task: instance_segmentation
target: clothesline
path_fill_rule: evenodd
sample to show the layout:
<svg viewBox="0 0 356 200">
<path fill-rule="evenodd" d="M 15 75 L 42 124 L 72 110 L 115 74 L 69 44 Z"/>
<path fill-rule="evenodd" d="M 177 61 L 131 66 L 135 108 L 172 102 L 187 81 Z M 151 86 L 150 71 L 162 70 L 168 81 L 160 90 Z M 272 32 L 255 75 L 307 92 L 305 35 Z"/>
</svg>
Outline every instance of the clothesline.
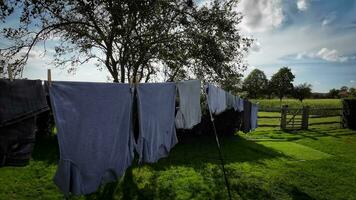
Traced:
<svg viewBox="0 0 356 200">
<path fill-rule="evenodd" d="M 64 194 L 88 194 L 94 192 L 102 182 L 112 181 L 123 175 L 125 169 L 130 166 L 134 156 L 134 150 L 138 153 L 140 162 L 157 162 L 160 158 L 168 156 L 169 152 L 178 142 L 176 134 L 176 128 L 183 129 L 191 129 L 201 122 L 201 104 L 200 100 L 201 84 L 199 80 L 182 81 L 175 83 L 151 83 L 135 84 L 133 88 L 131 84 L 95 83 L 79 82 L 51 81 L 50 70 L 47 83 L 53 111 L 58 132 L 58 139 L 60 150 L 60 160 L 54 181 Z M 257 117 L 258 107 L 246 100 L 233 95 L 215 86 L 209 84 L 204 87 L 207 97 L 208 107 L 211 117 L 227 186 L 228 184 L 221 153 L 220 145 L 214 123 L 213 114 L 217 115 L 229 109 L 233 109 L 241 114 L 244 118 L 244 130 L 253 130 L 257 125 Z M 134 98 L 137 98 L 139 135 L 137 142 L 134 138 L 132 124 L 133 118 L 132 108 Z M 4 87 L 16 87 L 18 80 L 13 81 L 0 80 Z M 175 106 L 177 94 L 179 98 L 179 110 Z M 21 89 L 25 89 L 27 85 L 20 85 Z M 37 84 L 39 81 L 26 80 Z M 43 88 L 37 87 L 37 90 L 44 90 Z"/>
</svg>

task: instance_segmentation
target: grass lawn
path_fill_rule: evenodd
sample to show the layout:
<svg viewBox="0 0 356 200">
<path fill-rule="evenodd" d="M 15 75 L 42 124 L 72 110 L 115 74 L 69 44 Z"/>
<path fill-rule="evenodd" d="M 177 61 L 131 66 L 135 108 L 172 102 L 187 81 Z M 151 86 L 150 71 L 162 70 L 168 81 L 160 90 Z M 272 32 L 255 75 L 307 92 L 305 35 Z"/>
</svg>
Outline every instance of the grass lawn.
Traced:
<svg viewBox="0 0 356 200">
<path fill-rule="evenodd" d="M 255 132 L 248 134 L 239 133 L 232 137 L 221 139 L 228 177 L 233 199 L 356 199 L 356 132 L 348 129 L 341 129 L 339 124 L 309 126 L 310 130 L 304 131 L 285 132 L 275 128 L 258 128 Z M 168 158 L 161 159 L 158 163 L 138 165 L 136 161 L 118 182 L 107 184 L 93 194 L 79 197 L 74 196 L 69 199 L 228 199 L 214 137 L 207 136 L 180 136 L 180 142 L 172 150 Z M 30 165 L 25 167 L 8 167 L 0 168 L 0 200 L 5 199 L 64 199 L 62 195 L 54 184 L 52 179 L 57 167 L 57 162 L 59 158 L 58 145 L 55 137 L 38 139 L 35 148 Z M 314 102 L 314 108 L 320 108 L 341 107 L 340 100 L 318 100 L 319 104 L 314 100 L 306 100 L 311 106 Z M 259 119 L 259 124 L 279 124 L 279 119 Z M 310 119 L 311 122 L 338 121 L 340 117 Z M 280 116 L 281 113 L 259 112 L 259 116 Z M 267 104 L 270 108 L 273 103 L 264 102 L 260 101 L 260 105 Z"/>
<path fill-rule="evenodd" d="M 234 199 L 356 199 L 356 131 L 331 127 L 317 127 L 307 131 L 285 132 L 277 130 L 260 128 L 252 134 L 238 134 L 234 137 L 222 139 L 223 152 L 226 160 L 226 166 L 232 193 Z M 133 165 L 119 182 L 108 184 L 96 193 L 85 197 L 71 197 L 71 199 L 212 199 L 227 199 L 227 194 L 219 163 L 215 142 L 212 136 L 181 137 L 180 143 L 173 149 L 168 158 L 162 159 L 157 164 Z M 58 156 L 57 143 L 54 137 L 38 140 L 30 166 L 20 168 L 10 167 L 0 168 L 0 199 L 61 199 L 64 198 L 53 183 L 52 178 L 55 172 Z"/>
<path fill-rule="evenodd" d="M 291 108 L 299 108 L 303 106 L 309 106 L 312 108 L 342 108 L 342 100 L 338 99 L 307 99 L 303 100 L 303 105 L 299 100 L 293 99 L 283 99 L 282 101 L 282 105 L 287 105 Z M 251 101 L 255 102 L 259 102 L 260 107 L 261 109 L 270 108 L 277 108 L 281 106 L 280 101 L 279 99 L 256 99 Z"/>
</svg>

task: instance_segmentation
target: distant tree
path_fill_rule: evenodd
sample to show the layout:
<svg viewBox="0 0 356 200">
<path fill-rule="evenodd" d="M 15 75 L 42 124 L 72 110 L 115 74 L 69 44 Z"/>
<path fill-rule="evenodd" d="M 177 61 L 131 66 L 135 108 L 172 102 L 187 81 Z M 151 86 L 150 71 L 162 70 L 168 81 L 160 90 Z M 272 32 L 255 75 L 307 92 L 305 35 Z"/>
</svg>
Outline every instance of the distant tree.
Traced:
<svg viewBox="0 0 356 200">
<path fill-rule="evenodd" d="M 340 90 L 334 88 L 330 90 L 329 89 L 328 96 L 330 98 L 339 98 L 339 96 Z"/>
<path fill-rule="evenodd" d="M 194 0 L 122 0 L 118 1 L 110 0 L 95 1 L 91 0 L 1 0 L 0 5 L 0 21 L 1 25 L 0 40 L 7 44 L 0 47 L 0 58 L 8 63 L 15 76 L 19 77 L 31 53 L 36 45 L 46 46 L 46 42 L 56 39 L 53 63 L 59 67 L 74 71 L 81 65 L 92 61 L 97 64 L 99 69 L 106 69 L 111 76 L 114 82 L 127 82 L 133 78 L 137 78 L 137 82 L 146 82 L 163 78 L 168 81 L 180 80 L 187 78 L 197 78 L 223 85 L 233 85 L 241 78 L 241 72 L 247 67 L 243 59 L 252 43 L 252 39 L 242 36 L 237 25 L 241 22 L 242 14 L 236 11 L 238 0 L 214 0 L 208 5 L 199 6 Z M 0 76 L 4 76 L 7 70 L 3 70 Z"/>
<path fill-rule="evenodd" d="M 301 101 L 302 104 L 303 100 L 310 97 L 312 93 L 310 92 L 312 91 L 311 86 L 312 88 L 311 84 L 303 83 L 304 84 L 300 84 L 294 87 L 292 94 L 292 96 L 300 101 Z"/>
<path fill-rule="evenodd" d="M 347 86 L 343 86 L 340 88 L 340 92 L 348 92 L 349 88 Z"/>
<path fill-rule="evenodd" d="M 293 83 L 295 76 L 291 71 L 291 69 L 287 67 L 282 67 L 278 72 L 273 75 L 270 81 L 270 85 L 269 86 L 275 95 L 282 101 L 283 97 L 289 94 L 293 91 Z"/>
<path fill-rule="evenodd" d="M 349 87 L 349 91 L 348 91 L 350 96 L 352 97 L 356 97 L 356 88 L 351 87 L 350 89 Z"/>
<path fill-rule="evenodd" d="M 270 79 L 267 84 L 267 86 L 265 90 L 265 92 L 267 96 L 268 99 L 271 99 L 273 96 L 273 91 L 274 93 L 273 87 Z"/>
<path fill-rule="evenodd" d="M 268 80 L 264 72 L 258 69 L 254 69 L 245 79 L 243 83 L 243 89 L 248 92 L 248 96 L 251 98 L 256 98 L 260 97 L 265 94 L 266 89 L 268 84 Z"/>
</svg>

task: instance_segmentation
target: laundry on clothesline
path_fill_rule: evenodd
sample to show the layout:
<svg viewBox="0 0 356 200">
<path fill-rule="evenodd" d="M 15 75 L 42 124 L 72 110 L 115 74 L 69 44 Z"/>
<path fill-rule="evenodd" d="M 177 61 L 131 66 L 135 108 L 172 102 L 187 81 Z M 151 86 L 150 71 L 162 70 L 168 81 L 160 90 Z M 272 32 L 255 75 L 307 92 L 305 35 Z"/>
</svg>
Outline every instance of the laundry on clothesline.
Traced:
<svg viewBox="0 0 356 200">
<path fill-rule="evenodd" d="M 139 161 L 150 163 L 156 162 L 161 158 L 168 156 L 171 149 L 177 144 L 178 140 L 176 135 L 175 122 L 175 110 L 176 88 L 176 83 L 146 83 L 137 85 L 138 110 L 139 120 L 139 135 L 136 147 L 139 155 Z"/>
<path fill-rule="evenodd" d="M 207 84 L 206 88 L 208 105 L 209 108 L 212 113 L 217 115 L 223 112 L 228 108 L 227 104 L 226 93 L 223 89 L 217 87 L 211 84 Z"/>
<path fill-rule="evenodd" d="M 57 129 L 57 134 L 60 152 L 60 159 L 54 179 L 55 183 L 65 195 L 74 194 L 80 195 L 95 192 L 101 184 L 117 180 L 124 174 L 126 169 L 132 165 L 135 150 L 138 154 L 140 163 L 153 163 L 167 156 L 171 150 L 178 142 L 176 130 L 192 129 L 198 125 L 202 129 L 203 118 L 200 99 L 201 95 L 201 82 L 196 80 L 162 83 L 149 83 L 133 85 L 129 84 L 74 82 L 55 81 L 44 85 L 39 81 L 19 80 L 11 81 L 0 79 L 0 105 L 6 105 L 6 107 L 0 106 L 0 166 L 4 165 L 28 163 L 34 142 L 36 125 L 36 115 L 49 109 L 46 100 L 46 92 L 50 94 L 50 99 Z M 216 122 L 217 130 L 223 134 L 227 129 L 240 130 L 246 133 L 256 129 L 258 125 L 257 115 L 259 106 L 208 83 L 204 88 L 206 93 L 208 108 L 217 120 Z M 136 141 L 134 137 L 135 126 L 139 135 Z M 13 144 L 22 146 L 14 151 Z M 219 116 L 228 117 L 229 121 L 219 117 Z M 178 106 L 176 110 L 176 100 L 178 100 Z M 17 155 L 26 155 L 21 158 Z M 135 119 L 138 123 L 134 124 Z"/>
<path fill-rule="evenodd" d="M 88 194 L 96 191 L 101 184 L 107 182 L 114 181 L 123 175 L 125 171 L 132 163 L 134 146 L 131 121 L 132 111 L 133 94 L 129 84 L 103 83 L 53 82 L 49 88 L 50 96 L 56 124 L 58 132 L 58 139 L 60 150 L 60 159 L 57 171 L 54 179 L 56 184 L 66 196 L 70 193 L 75 194 Z"/>
<path fill-rule="evenodd" d="M 252 104 L 251 107 L 251 129 L 252 131 L 256 129 L 257 127 L 258 129 L 258 105 L 256 104 Z"/>
<path fill-rule="evenodd" d="M 177 111 L 175 122 L 176 124 L 176 128 L 181 129 L 192 129 L 193 127 L 201 122 L 201 117 L 202 117 L 200 97 L 201 89 L 201 84 L 199 80 L 187 80 L 189 81 L 185 81 L 177 82 L 177 86 L 179 98 L 179 107 Z"/>
<path fill-rule="evenodd" d="M 14 80 L 0 79 L 0 166 L 23 166 L 28 164 L 35 143 L 36 121 L 36 115 L 48 110 L 48 108 L 41 80 Z"/>
</svg>

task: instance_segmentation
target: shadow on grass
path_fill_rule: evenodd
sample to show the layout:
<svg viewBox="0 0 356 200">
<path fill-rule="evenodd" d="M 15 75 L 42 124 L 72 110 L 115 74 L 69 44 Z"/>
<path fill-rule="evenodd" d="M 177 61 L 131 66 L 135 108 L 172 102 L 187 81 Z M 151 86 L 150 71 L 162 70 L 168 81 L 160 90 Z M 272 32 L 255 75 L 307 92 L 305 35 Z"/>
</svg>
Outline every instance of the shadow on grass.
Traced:
<svg viewBox="0 0 356 200">
<path fill-rule="evenodd" d="M 208 195 L 204 198 L 221 199 L 227 199 L 227 194 L 221 168 L 216 142 L 214 136 L 191 136 L 179 137 L 179 143 L 172 150 L 167 158 L 161 159 L 158 163 L 152 164 L 146 164 L 139 166 L 135 164 L 127 170 L 122 182 L 117 182 L 117 189 L 122 192 L 121 199 L 167 199 L 174 198 L 181 193 L 188 193 L 198 195 Z M 226 138 L 222 138 L 221 143 L 223 150 L 223 154 L 226 165 L 233 163 L 250 162 L 259 162 L 263 160 L 286 156 L 274 150 L 237 136 Z M 272 199 L 271 195 L 258 185 L 252 186 L 252 182 L 244 182 L 240 179 L 239 182 L 231 185 L 235 193 L 235 199 L 238 195 L 243 198 Z M 139 187 L 137 182 L 141 173 L 146 173 L 145 168 L 155 172 L 153 176 L 149 179 L 149 184 L 143 187 Z M 112 199 L 113 195 L 102 196 L 99 192 L 94 195 L 100 199 Z M 237 174 L 228 168 L 228 176 L 234 176 Z M 179 183 L 187 186 L 183 191 L 176 191 L 180 189 Z M 215 167 L 207 170 L 206 166 L 211 164 Z M 250 188 L 252 192 L 242 191 L 246 187 Z M 131 170 L 139 171 L 135 177 Z M 188 196 L 192 198 L 202 199 L 198 196 Z M 206 188 L 210 184 L 213 188 Z"/>
<path fill-rule="evenodd" d="M 107 184 L 103 186 L 95 193 L 82 197 L 74 197 L 70 199 L 84 198 L 89 200 L 98 199 L 158 199 L 167 199 L 174 198 L 182 193 L 186 193 L 205 196 L 196 196 L 199 200 L 206 197 L 216 199 L 226 199 L 226 190 L 222 173 L 220 166 L 220 161 L 217 147 L 215 137 L 211 135 L 205 136 L 184 135 L 179 138 L 179 143 L 172 150 L 167 158 L 161 159 L 158 163 L 150 164 L 138 165 L 136 160 L 133 164 L 126 172 L 124 177 L 119 181 Z M 266 159 L 270 159 L 287 156 L 274 150 L 239 136 L 233 136 L 220 139 L 223 151 L 223 155 L 226 165 L 235 163 L 250 162 L 259 162 Z M 57 164 L 59 156 L 58 142 L 56 137 L 43 137 L 37 139 L 32 158 L 37 161 L 42 161 L 48 164 Z M 237 193 L 241 194 L 243 198 L 260 198 L 269 199 L 269 192 L 264 190 L 258 185 L 253 186 L 251 182 L 240 181 L 232 186 Z M 148 171 L 154 174 L 150 177 L 142 174 L 143 180 L 148 181 L 148 185 L 142 186 L 138 178 L 140 178 L 140 173 L 146 173 Z M 182 191 L 178 191 L 182 185 L 174 185 L 183 180 L 187 182 L 180 183 L 189 187 Z M 232 170 L 228 168 L 228 176 L 236 175 Z M 248 187 L 250 188 L 251 193 L 245 192 L 242 189 Z M 207 169 L 206 165 L 213 165 L 212 169 Z M 214 187 L 209 189 L 208 185 Z M 194 196 L 189 196 L 189 198 L 193 198 Z"/>
<path fill-rule="evenodd" d="M 257 141 L 260 139 L 267 141 L 267 139 L 270 139 L 270 141 L 279 141 L 277 140 L 293 141 L 305 138 L 314 140 L 318 140 L 320 138 L 324 137 L 328 137 L 341 138 L 345 136 L 356 135 L 356 131 L 353 131 L 348 129 L 344 129 L 332 127 L 326 127 L 328 128 L 323 127 L 325 128 L 311 128 L 307 130 L 291 130 L 287 131 L 277 130 L 258 130 L 256 135 L 258 137 L 254 137 L 250 140 Z"/>
<path fill-rule="evenodd" d="M 43 137 L 38 137 L 37 136 L 36 141 L 32 155 L 32 159 L 36 161 L 42 161 L 47 163 L 48 164 L 57 164 L 59 159 L 59 152 L 58 141 L 56 136 L 41 136 Z"/>
</svg>

